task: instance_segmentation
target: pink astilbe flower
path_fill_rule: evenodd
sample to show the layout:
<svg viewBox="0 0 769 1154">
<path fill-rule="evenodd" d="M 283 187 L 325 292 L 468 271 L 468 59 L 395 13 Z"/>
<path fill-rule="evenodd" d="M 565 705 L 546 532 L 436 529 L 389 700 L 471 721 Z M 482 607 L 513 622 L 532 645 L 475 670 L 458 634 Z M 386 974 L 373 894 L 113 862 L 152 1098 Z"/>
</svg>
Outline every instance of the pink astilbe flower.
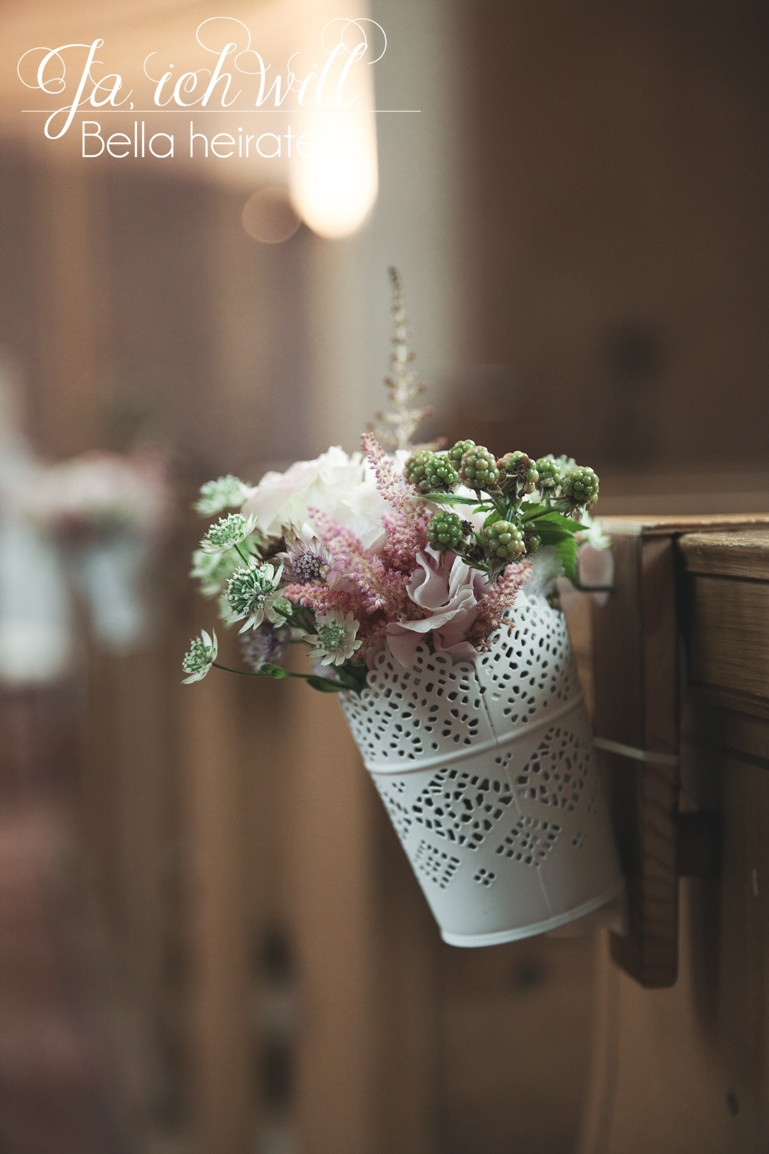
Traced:
<svg viewBox="0 0 769 1154">
<path fill-rule="evenodd" d="M 318 613 L 327 613 L 333 609 L 344 613 L 353 612 L 359 618 L 363 610 L 360 601 L 353 591 L 341 589 L 334 589 L 312 583 L 298 584 L 294 583 L 281 587 L 281 594 L 294 604 L 309 608 Z"/>
<path fill-rule="evenodd" d="M 362 443 L 365 454 L 375 473 L 377 488 L 390 508 L 382 515 L 386 538 L 381 553 L 386 563 L 406 573 L 412 571 L 416 555 L 427 545 L 427 525 L 430 519 L 430 513 L 419 497 L 418 492 L 398 471 L 393 458 L 388 456 L 372 432 L 362 434 Z"/>
<path fill-rule="evenodd" d="M 501 624 L 505 614 L 512 606 L 518 593 L 531 574 L 531 564 L 527 562 L 508 565 L 504 571 L 487 590 L 479 601 L 478 614 L 468 634 L 468 640 L 478 648 L 482 648 L 484 643 Z"/>
<path fill-rule="evenodd" d="M 397 470 L 394 459 L 387 454 L 373 433 L 366 432 L 362 434 L 361 441 L 365 455 L 374 470 L 379 491 L 391 508 L 407 515 L 418 501 L 418 492 Z"/>
<path fill-rule="evenodd" d="M 352 532 L 321 511 L 311 510 L 313 519 L 331 558 L 331 566 L 328 578 L 328 585 L 332 591 L 345 590 L 353 595 L 362 614 L 369 618 L 381 613 L 389 621 L 410 613 L 410 604 L 405 587 L 408 576 L 392 566 L 384 555 L 369 552 Z"/>
</svg>

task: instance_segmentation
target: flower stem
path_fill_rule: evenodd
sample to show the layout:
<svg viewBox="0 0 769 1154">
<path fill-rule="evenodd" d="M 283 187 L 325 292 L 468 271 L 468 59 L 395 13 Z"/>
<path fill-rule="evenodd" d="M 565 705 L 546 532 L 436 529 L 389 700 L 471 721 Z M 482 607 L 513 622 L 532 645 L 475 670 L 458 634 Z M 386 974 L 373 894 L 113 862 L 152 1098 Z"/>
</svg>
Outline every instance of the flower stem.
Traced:
<svg viewBox="0 0 769 1154">
<path fill-rule="evenodd" d="M 356 683 L 355 678 L 349 677 L 349 683 L 317 675 L 290 671 L 274 665 L 264 665 L 260 671 L 248 671 L 236 669 L 214 661 L 211 666 L 226 672 L 248 677 L 267 677 L 273 679 L 296 678 L 308 681 L 312 687 L 335 692 L 359 692 L 364 687 Z"/>
<path fill-rule="evenodd" d="M 212 667 L 226 672 L 248 677 L 257 676 L 264 676 L 263 674 L 236 669 L 224 665 L 218 662 L 213 662 Z"/>
</svg>

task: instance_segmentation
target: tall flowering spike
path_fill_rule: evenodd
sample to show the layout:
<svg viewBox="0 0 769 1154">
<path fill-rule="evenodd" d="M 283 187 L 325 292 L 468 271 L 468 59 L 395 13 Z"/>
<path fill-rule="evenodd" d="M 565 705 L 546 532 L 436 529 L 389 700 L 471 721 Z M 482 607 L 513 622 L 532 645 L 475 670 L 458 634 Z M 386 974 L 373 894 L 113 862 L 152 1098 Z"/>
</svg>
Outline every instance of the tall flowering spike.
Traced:
<svg viewBox="0 0 769 1154">
<path fill-rule="evenodd" d="M 334 609 L 353 613 L 358 619 L 366 616 L 362 595 L 347 590 L 335 589 L 312 584 L 289 584 L 284 587 L 283 591 L 290 602 L 312 610 L 314 614 L 326 613 Z"/>
<path fill-rule="evenodd" d="M 365 455 L 374 470 L 377 487 L 383 498 L 392 509 L 405 515 L 414 510 L 421 508 L 418 490 L 397 469 L 393 458 L 386 453 L 374 433 L 369 431 L 362 434 L 361 441 Z"/>
<path fill-rule="evenodd" d="M 327 545 L 332 561 L 330 580 L 332 587 L 337 577 L 355 589 L 355 615 L 359 618 L 384 612 L 394 619 L 407 610 L 408 600 L 405 589 L 408 574 L 393 568 L 389 562 L 386 551 L 379 555 L 368 552 L 353 533 L 320 510 L 312 510 L 313 517 Z M 302 586 L 302 604 L 319 608 L 322 603 L 316 598 L 308 599 L 306 591 L 310 586 Z M 293 586 L 286 591 L 288 596 L 293 597 Z M 335 595 L 338 590 L 331 588 L 330 592 Z"/>
<path fill-rule="evenodd" d="M 412 366 L 415 356 L 412 348 L 405 303 L 405 292 L 402 280 L 397 270 L 391 266 L 389 273 L 392 290 L 392 310 L 394 323 L 393 348 L 390 359 L 390 375 L 385 378 L 385 385 L 389 393 L 390 410 L 384 413 L 378 413 L 373 427 L 382 443 L 389 449 L 405 449 L 411 446 L 413 435 L 421 421 L 433 413 L 429 406 L 417 408 L 409 407 L 426 390 L 426 385 L 418 380 Z"/>
<path fill-rule="evenodd" d="M 415 555 L 427 544 L 427 527 L 430 517 L 429 511 L 419 500 L 418 490 L 399 473 L 392 458 L 387 455 L 372 432 L 362 434 L 362 443 L 366 456 L 374 470 L 378 488 L 390 508 L 383 516 L 386 538 L 383 554 L 388 562 L 407 572 L 411 572 Z"/>
<path fill-rule="evenodd" d="M 479 612 L 473 627 L 468 635 L 468 639 L 476 646 L 482 647 L 493 632 L 499 627 L 506 615 L 511 609 L 519 591 L 531 574 L 531 562 L 520 562 L 509 564 L 503 571 L 489 586 L 479 603 Z"/>
</svg>

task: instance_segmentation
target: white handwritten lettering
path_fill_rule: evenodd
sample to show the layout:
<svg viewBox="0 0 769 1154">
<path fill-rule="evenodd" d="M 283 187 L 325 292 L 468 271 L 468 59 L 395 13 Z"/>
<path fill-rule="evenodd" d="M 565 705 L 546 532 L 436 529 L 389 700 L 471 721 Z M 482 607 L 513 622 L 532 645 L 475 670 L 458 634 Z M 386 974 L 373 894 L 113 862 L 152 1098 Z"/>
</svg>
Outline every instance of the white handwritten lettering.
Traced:
<svg viewBox="0 0 769 1154">
<path fill-rule="evenodd" d="M 96 53 L 105 43 L 98 38 L 90 44 L 76 43 L 65 44 L 53 49 L 41 48 L 31 49 L 20 58 L 17 70 L 20 79 L 27 87 L 36 89 L 48 95 L 65 96 L 67 102 L 51 112 L 45 123 L 44 132 L 47 138 L 53 140 L 61 138 L 69 129 L 76 112 L 85 105 L 95 108 L 109 106 L 116 108 L 127 103 L 132 95 L 130 90 L 119 100 L 119 94 L 124 88 L 122 77 L 116 73 L 105 74 L 96 79 L 91 71 L 103 63 L 96 59 Z M 68 77 L 68 62 L 74 57 L 75 63 L 84 50 L 88 51 L 73 90 Z M 30 63 L 27 58 L 37 53 L 42 54 L 34 74 L 34 84 L 27 81 L 24 74 Z"/>
</svg>

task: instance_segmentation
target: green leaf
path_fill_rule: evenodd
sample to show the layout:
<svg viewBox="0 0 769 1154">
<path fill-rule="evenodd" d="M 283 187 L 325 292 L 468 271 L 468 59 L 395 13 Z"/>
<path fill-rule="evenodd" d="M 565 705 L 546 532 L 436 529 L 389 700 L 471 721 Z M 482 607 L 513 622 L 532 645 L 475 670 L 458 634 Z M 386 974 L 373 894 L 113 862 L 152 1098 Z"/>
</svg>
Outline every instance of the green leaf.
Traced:
<svg viewBox="0 0 769 1154">
<path fill-rule="evenodd" d="M 524 517 L 524 521 L 533 528 L 536 532 L 540 532 L 540 526 L 558 526 L 564 533 L 573 534 L 585 527 L 579 523 L 554 510 L 549 510 L 538 513 L 533 517 L 530 512 Z"/>
<path fill-rule="evenodd" d="M 467 497 L 455 494 L 440 492 L 431 492 L 429 493 L 420 495 L 423 500 L 435 503 L 444 504 L 451 504 L 478 505 L 478 497 Z"/>
<path fill-rule="evenodd" d="M 524 502 L 521 506 L 523 513 L 523 518 L 524 522 L 528 522 L 550 511 L 548 506 L 540 503 L 528 503 Z"/>
<path fill-rule="evenodd" d="M 502 519 L 501 515 L 498 510 L 494 509 L 487 517 L 484 522 L 484 528 L 489 526 Z"/>
<path fill-rule="evenodd" d="M 541 530 L 536 529 L 542 545 L 556 546 L 563 541 L 573 540 L 572 535 L 558 528 L 554 528 L 545 526 Z"/>
<path fill-rule="evenodd" d="M 273 663 L 265 663 L 260 666 L 260 674 L 276 679 L 294 678 L 304 680 L 313 688 L 319 691 L 328 693 L 350 691 L 360 692 L 365 682 L 365 676 L 362 680 L 352 672 L 339 670 L 339 679 L 325 678 L 319 675 L 290 671 L 283 668 Z"/>
<path fill-rule="evenodd" d="M 562 563 L 564 571 L 564 575 L 571 581 L 576 581 L 577 577 L 577 564 L 578 544 L 576 540 L 572 535 L 568 537 L 562 537 L 555 545 L 556 551 Z"/>
<path fill-rule="evenodd" d="M 339 682 L 335 682 L 329 679 L 309 674 L 306 678 L 307 684 L 320 692 L 329 693 L 335 693 L 345 691 L 348 687 Z"/>
</svg>

